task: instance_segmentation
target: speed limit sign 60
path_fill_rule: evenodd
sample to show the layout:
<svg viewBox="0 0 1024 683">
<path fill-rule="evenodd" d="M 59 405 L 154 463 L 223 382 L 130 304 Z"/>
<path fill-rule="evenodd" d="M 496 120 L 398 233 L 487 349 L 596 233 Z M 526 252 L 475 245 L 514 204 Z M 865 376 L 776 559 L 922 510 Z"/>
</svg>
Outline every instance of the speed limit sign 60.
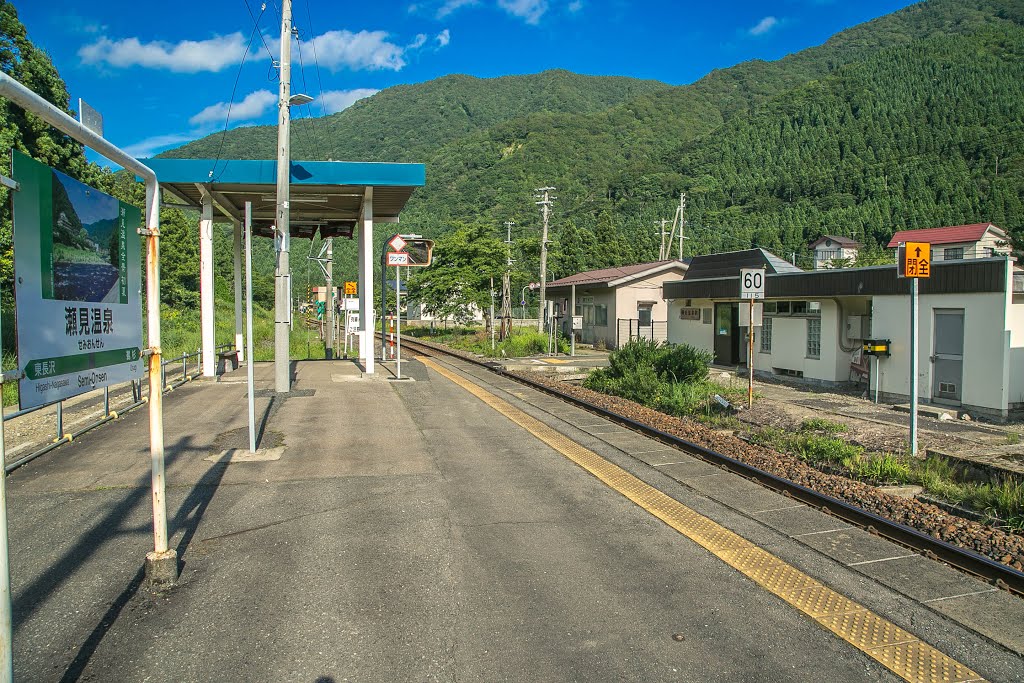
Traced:
<svg viewBox="0 0 1024 683">
<path fill-rule="evenodd" d="M 745 268 L 740 270 L 740 282 L 741 286 L 740 295 L 740 299 L 764 299 L 765 273 L 765 269 Z"/>
</svg>

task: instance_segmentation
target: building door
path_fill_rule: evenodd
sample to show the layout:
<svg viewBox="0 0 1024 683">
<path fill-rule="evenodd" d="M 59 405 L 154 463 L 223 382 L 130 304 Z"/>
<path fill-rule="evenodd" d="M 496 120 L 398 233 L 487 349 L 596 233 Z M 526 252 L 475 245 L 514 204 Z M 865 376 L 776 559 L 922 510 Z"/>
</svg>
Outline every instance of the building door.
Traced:
<svg viewBox="0 0 1024 683">
<path fill-rule="evenodd" d="M 931 357 L 933 372 L 932 401 L 960 405 L 962 398 L 964 330 L 964 309 L 934 309 L 934 352 Z"/>
<path fill-rule="evenodd" d="M 739 319 L 738 304 L 732 303 L 715 303 L 715 340 L 714 345 L 715 363 L 725 365 L 734 365 L 738 362 L 739 340 L 740 335 L 738 325 Z"/>
</svg>

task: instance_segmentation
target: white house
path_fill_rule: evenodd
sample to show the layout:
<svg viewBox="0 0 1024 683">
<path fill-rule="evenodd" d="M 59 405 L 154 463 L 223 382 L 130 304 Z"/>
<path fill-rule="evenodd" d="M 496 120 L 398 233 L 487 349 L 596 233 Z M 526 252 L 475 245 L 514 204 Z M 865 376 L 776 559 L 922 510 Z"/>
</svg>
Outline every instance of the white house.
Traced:
<svg viewBox="0 0 1024 683">
<path fill-rule="evenodd" d="M 981 223 L 968 225 L 900 231 L 894 234 L 887 246 L 894 249 L 902 242 L 924 242 L 932 245 L 932 261 L 984 258 L 1009 253 L 1008 237 L 1005 231 L 990 223 Z"/>
<path fill-rule="evenodd" d="M 847 262 L 851 265 L 857 258 L 862 243 L 852 239 L 840 236 L 826 235 L 811 243 L 808 247 L 813 250 L 814 270 L 835 267 L 836 263 Z"/>
<path fill-rule="evenodd" d="M 908 402 L 910 385 L 909 310 L 909 280 L 897 277 L 895 265 L 770 274 L 766 275 L 763 325 L 755 330 L 754 374 L 791 377 L 818 384 L 838 385 L 861 381 L 884 402 Z M 920 281 L 919 321 L 919 400 L 958 408 L 1000 420 L 1024 415 L 1024 278 L 1014 277 L 1013 258 L 993 257 L 952 262 L 934 261 L 931 278 Z M 669 301 L 668 342 L 689 344 L 715 352 L 718 364 L 746 365 L 746 330 L 738 321 L 740 281 L 737 275 L 693 279 L 703 257 L 696 257 L 686 278 L 664 285 L 664 295 Z M 861 354 L 866 339 L 890 340 L 891 355 L 874 362 Z M 711 309 L 714 313 L 697 317 L 690 311 Z"/>
<path fill-rule="evenodd" d="M 555 303 L 564 333 L 569 334 L 571 319 L 565 315 L 575 294 L 575 315 L 582 316 L 582 329 L 578 333 L 578 339 L 584 343 L 603 345 L 612 350 L 634 338 L 643 337 L 664 341 L 668 317 L 667 306 L 662 297 L 662 284 L 679 279 L 686 273 L 687 263 L 677 260 L 665 260 L 582 272 L 547 283 L 546 297 Z"/>
</svg>

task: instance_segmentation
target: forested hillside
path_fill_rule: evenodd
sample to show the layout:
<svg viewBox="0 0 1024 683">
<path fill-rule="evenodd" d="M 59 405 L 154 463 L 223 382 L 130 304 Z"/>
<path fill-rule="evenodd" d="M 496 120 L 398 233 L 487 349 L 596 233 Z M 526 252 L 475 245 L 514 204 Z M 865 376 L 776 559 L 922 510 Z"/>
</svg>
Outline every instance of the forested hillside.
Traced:
<svg viewBox="0 0 1024 683">
<path fill-rule="evenodd" d="M 296 158 L 400 162 L 421 162 L 441 145 L 466 134 L 536 112 L 596 112 L 644 93 L 668 89 L 668 85 L 656 81 L 617 77 L 585 76 L 562 70 L 551 70 L 539 74 L 482 79 L 464 75 L 450 75 L 421 84 L 395 86 L 354 104 L 344 111 L 322 118 L 297 118 L 292 122 L 293 152 Z M 276 153 L 276 126 L 257 126 L 231 130 L 226 136 L 217 133 L 160 155 L 178 158 L 231 158 L 274 158 Z"/>
</svg>

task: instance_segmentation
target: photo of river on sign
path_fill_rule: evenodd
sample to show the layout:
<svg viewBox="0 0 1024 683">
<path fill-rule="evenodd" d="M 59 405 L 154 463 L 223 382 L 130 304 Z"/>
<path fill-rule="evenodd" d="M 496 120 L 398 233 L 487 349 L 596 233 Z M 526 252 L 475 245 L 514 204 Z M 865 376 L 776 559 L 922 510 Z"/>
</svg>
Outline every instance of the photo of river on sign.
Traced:
<svg viewBox="0 0 1024 683">
<path fill-rule="evenodd" d="M 53 214 L 51 259 L 54 299 L 90 302 L 118 302 L 119 260 L 120 247 L 118 229 L 119 203 L 115 198 L 96 191 L 56 170 L 50 170 L 53 176 L 52 189 Z"/>
</svg>

